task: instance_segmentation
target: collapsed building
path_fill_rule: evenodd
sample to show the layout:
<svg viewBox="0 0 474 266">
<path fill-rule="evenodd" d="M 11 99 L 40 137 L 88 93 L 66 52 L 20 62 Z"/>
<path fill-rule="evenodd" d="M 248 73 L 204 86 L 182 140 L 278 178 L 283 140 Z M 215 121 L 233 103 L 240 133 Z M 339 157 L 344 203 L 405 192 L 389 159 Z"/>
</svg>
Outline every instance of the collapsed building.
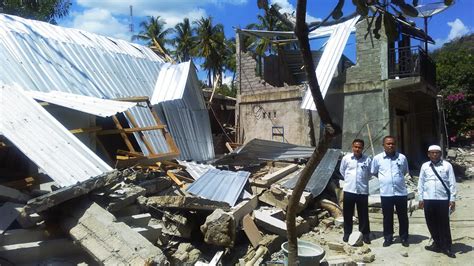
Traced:
<svg viewBox="0 0 474 266">
<path fill-rule="evenodd" d="M 389 134 L 396 137 L 400 151 L 407 155 L 413 167 L 418 167 L 425 157 L 424 152 L 430 143 L 439 143 L 442 126 L 439 122 L 436 103 L 437 89 L 435 85 L 435 65 L 423 48 L 411 45 L 414 40 L 424 40 L 429 37 L 417 28 L 400 23 L 401 34 L 398 41 L 389 42 L 382 29 L 378 40 L 367 30 L 369 21 L 356 18 L 337 25 L 319 28 L 309 34 L 310 40 L 329 36 L 323 51 L 312 51 L 313 59 L 320 88 L 329 112 L 334 122 L 341 126 L 343 133 L 333 141 L 332 147 L 349 150 L 353 138 L 362 138 L 367 142 L 366 148 L 373 147 L 366 152 L 378 153 L 382 151 L 381 138 Z M 321 126 L 311 95 L 308 90 L 299 50 L 292 45 L 281 45 L 296 40 L 292 32 L 274 32 L 243 29 L 239 29 L 236 34 L 237 60 L 237 89 L 236 121 L 239 142 L 245 143 L 255 138 L 281 141 L 301 145 L 315 145 L 320 136 Z M 248 37 L 265 38 L 272 40 L 277 47 L 275 54 L 259 55 L 245 47 L 243 39 Z M 342 54 L 350 33 L 355 31 L 356 45 L 356 63 L 352 62 Z"/>
</svg>

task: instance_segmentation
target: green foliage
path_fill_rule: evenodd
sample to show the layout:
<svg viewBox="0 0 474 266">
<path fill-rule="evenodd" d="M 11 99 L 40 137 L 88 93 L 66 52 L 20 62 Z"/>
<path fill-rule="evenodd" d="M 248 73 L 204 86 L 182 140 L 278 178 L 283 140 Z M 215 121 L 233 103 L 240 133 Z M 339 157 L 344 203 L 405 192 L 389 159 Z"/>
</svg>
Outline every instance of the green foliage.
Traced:
<svg viewBox="0 0 474 266">
<path fill-rule="evenodd" d="M 447 122 L 448 133 L 450 137 L 458 137 L 468 135 L 470 131 L 474 130 L 474 118 L 473 120 L 474 106 L 473 102 L 474 98 L 474 33 L 446 44 L 441 48 L 435 51 L 432 56 L 436 63 L 437 69 L 437 85 L 444 99 Z"/>
<path fill-rule="evenodd" d="M 161 49 L 166 53 L 168 53 L 164 45 L 172 42 L 166 37 L 173 32 L 173 29 L 165 28 L 166 22 L 158 16 L 156 18 L 153 16 L 148 16 L 148 20 L 140 22 L 140 27 L 142 30 L 136 35 L 132 35 L 132 40 L 139 40 L 146 41 L 149 46 L 155 45 L 155 40 L 159 44 Z"/>
<path fill-rule="evenodd" d="M 219 88 L 216 89 L 216 93 L 226 96 L 233 97 L 235 98 L 237 93 L 235 88 L 231 87 L 226 84 L 222 84 Z"/>
<path fill-rule="evenodd" d="M 184 18 L 183 22 L 178 23 L 174 28 L 175 36 L 172 42 L 175 49 L 174 53 L 177 61 L 181 62 L 185 62 L 191 60 L 192 50 L 196 43 L 196 37 L 194 34 L 195 30 L 191 26 L 191 24 L 188 18 Z"/>
<path fill-rule="evenodd" d="M 68 15 L 71 4 L 70 0 L 41 0 L 43 1 L 35 0 L 0 0 L 0 12 L 7 14 L 9 14 L 31 19 L 43 21 L 53 24 L 57 24 L 56 20 L 64 17 Z"/>
</svg>

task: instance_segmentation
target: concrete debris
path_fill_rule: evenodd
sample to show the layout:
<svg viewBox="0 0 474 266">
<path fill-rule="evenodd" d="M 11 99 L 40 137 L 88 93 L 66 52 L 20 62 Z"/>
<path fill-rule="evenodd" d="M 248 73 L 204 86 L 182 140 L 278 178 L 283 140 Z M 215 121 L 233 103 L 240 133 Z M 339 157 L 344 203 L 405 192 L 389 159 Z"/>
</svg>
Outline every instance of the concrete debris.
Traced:
<svg viewBox="0 0 474 266">
<path fill-rule="evenodd" d="M 205 223 L 200 227 L 201 231 L 204 235 L 204 241 L 209 244 L 218 245 L 216 246 L 232 247 L 234 244 L 236 235 L 235 222 L 232 215 L 228 213 L 221 209 L 216 209 L 212 214 L 207 217 Z"/>
<path fill-rule="evenodd" d="M 143 188 L 138 186 L 132 185 L 127 185 L 118 190 L 115 190 L 113 195 L 115 195 L 110 202 L 107 207 L 107 210 L 111 212 L 115 212 L 134 203 L 139 196 L 144 196 L 146 193 L 146 189 Z"/>
<path fill-rule="evenodd" d="M 180 243 L 177 250 L 176 251 L 172 256 L 172 263 L 174 263 L 174 265 L 193 265 L 198 261 L 201 256 L 201 251 L 193 247 L 192 244 L 188 243 Z"/>
</svg>

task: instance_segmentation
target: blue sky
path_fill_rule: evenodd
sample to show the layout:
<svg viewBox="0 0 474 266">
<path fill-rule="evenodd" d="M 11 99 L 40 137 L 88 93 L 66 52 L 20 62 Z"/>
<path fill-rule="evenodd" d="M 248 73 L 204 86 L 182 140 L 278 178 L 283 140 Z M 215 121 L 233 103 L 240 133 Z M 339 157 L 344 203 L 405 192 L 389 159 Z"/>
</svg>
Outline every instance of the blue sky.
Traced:
<svg viewBox="0 0 474 266">
<path fill-rule="evenodd" d="M 73 0 L 72 8 L 69 16 L 58 23 L 62 26 L 76 28 L 116 38 L 124 39 L 130 41 L 132 34 L 129 30 L 130 19 L 129 15 L 130 5 L 133 5 L 133 20 L 135 35 L 139 30 L 138 24 L 148 16 L 160 16 L 167 22 L 167 26 L 172 27 L 187 17 L 192 21 L 205 16 L 212 16 L 215 23 L 220 23 L 224 25 L 225 33 L 228 38 L 235 36 L 234 28 L 243 27 L 251 23 L 257 22 L 257 15 L 263 12 L 257 8 L 257 0 L 169 0 Z M 456 0 L 455 4 L 446 10 L 432 17 L 429 21 L 429 34 L 437 43 L 432 49 L 439 47 L 444 43 L 462 35 L 470 33 L 474 30 L 474 0 Z M 308 21 L 317 20 L 327 15 L 336 4 L 338 0 L 310 0 L 308 4 Z M 287 12 L 294 12 L 296 5 L 296 0 L 269 0 L 270 3 L 277 3 Z M 354 38 L 350 37 L 345 53 L 352 59 L 355 59 L 354 44 Z M 355 10 L 351 0 L 347 0 L 344 9 L 344 14 L 349 14 Z M 420 4 L 439 2 L 439 0 L 419 0 Z M 422 19 L 413 19 L 419 27 L 423 27 Z M 318 43 L 314 43 L 312 49 L 318 49 Z M 200 77 L 204 76 L 200 72 Z"/>
</svg>

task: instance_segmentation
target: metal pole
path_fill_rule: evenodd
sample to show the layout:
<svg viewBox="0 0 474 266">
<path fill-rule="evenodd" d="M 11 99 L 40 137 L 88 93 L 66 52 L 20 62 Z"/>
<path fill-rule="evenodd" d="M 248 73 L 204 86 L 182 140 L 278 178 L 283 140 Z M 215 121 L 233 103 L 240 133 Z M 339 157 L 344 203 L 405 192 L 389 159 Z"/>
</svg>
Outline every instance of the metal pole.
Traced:
<svg viewBox="0 0 474 266">
<path fill-rule="evenodd" d="M 436 100 L 437 109 L 438 113 L 438 120 L 439 126 L 438 124 L 439 129 L 440 139 L 440 146 L 442 151 L 442 155 L 444 159 L 445 157 L 445 147 L 444 143 L 443 126 L 443 96 L 441 95 L 437 95 Z"/>
<path fill-rule="evenodd" d="M 428 35 L 428 22 L 427 24 L 428 17 L 424 17 L 424 28 L 426 36 L 425 41 L 425 51 L 428 55 L 428 39 L 427 41 Z"/>
</svg>

